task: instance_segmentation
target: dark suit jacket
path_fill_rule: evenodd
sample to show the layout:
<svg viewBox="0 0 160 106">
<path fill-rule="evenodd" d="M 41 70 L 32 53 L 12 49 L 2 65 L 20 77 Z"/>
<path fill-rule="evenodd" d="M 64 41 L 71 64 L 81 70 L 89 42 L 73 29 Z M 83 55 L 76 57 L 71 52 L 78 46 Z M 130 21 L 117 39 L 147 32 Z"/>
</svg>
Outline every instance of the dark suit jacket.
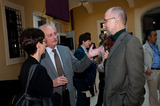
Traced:
<svg viewBox="0 0 160 106">
<path fill-rule="evenodd" d="M 96 72 L 96 64 L 92 63 L 86 70 L 85 68 L 85 71 L 81 73 L 76 73 L 75 71 L 74 76 L 74 82 L 75 86 L 78 91 L 85 91 L 90 90 L 91 86 L 93 89 L 94 82 L 95 84 Z M 74 54 L 75 56 L 78 60 L 82 60 L 84 56 L 85 58 L 86 54 L 82 47 L 80 45 L 79 47 L 75 52 Z M 93 90 L 91 93 L 94 94 Z"/>
<path fill-rule="evenodd" d="M 78 59 L 76 58 L 75 58 L 73 54 L 68 47 L 59 45 L 57 45 L 57 48 L 60 54 L 62 61 L 64 72 L 64 73 L 68 80 L 67 87 L 69 91 L 70 99 L 71 106 L 76 106 L 75 93 L 75 89 L 73 85 L 73 76 L 74 72 L 79 72 L 79 73 L 84 71 L 92 62 L 86 55 L 81 61 L 76 60 Z M 47 70 L 48 75 L 49 75 L 52 80 L 57 79 L 55 78 L 59 77 L 57 71 L 56 71 L 54 66 L 50 58 L 50 57 L 47 52 L 43 55 L 42 54 L 41 63 Z M 62 95 L 62 86 L 58 86 L 60 87 L 55 87 L 53 93 L 58 93 L 58 94 Z"/>
<path fill-rule="evenodd" d="M 135 37 L 131 35 L 126 32 L 123 32 L 118 38 L 115 43 L 112 47 L 108 58 L 105 64 L 105 79 L 104 98 L 104 106 L 141 106 L 143 102 L 144 98 L 144 89 L 145 79 L 143 74 L 144 70 L 144 55 L 142 46 L 139 40 Z"/>
</svg>

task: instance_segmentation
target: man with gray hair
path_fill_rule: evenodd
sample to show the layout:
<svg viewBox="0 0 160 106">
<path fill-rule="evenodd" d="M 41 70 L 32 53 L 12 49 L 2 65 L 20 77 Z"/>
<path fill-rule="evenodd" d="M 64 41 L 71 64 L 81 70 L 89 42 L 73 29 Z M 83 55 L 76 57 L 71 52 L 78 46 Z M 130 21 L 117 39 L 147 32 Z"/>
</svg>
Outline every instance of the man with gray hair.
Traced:
<svg viewBox="0 0 160 106">
<path fill-rule="evenodd" d="M 53 80 L 53 84 L 54 88 L 53 93 L 53 100 L 54 106 L 76 106 L 75 94 L 75 90 L 73 86 L 73 78 L 74 72 L 80 73 L 84 71 L 92 62 L 90 58 L 100 54 L 100 53 L 103 49 L 103 47 L 100 47 L 96 49 L 93 49 L 93 44 L 89 50 L 87 55 L 80 61 L 77 60 L 72 53 L 68 47 L 60 45 L 56 45 L 58 44 L 58 39 L 56 30 L 53 26 L 49 24 L 46 24 L 40 27 L 40 28 L 44 33 L 45 35 L 46 45 L 47 43 L 46 52 L 43 56 L 42 54 L 41 63 L 47 70 L 47 72 L 52 80 Z"/>
<path fill-rule="evenodd" d="M 139 40 L 135 37 L 126 32 L 126 27 L 127 17 L 126 13 L 123 8 L 119 7 L 112 7 L 107 10 L 104 16 L 104 25 L 107 31 L 108 36 L 109 35 L 113 35 L 115 42 L 110 51 L 110 53 L 106 62 L 104 66 L 105 66 L 105 78 L 104 99 L 104 106 L 141 106 L 144 100 L 144 95 L 145 91 L 144 89 L 145 79 L 143 74 L 144 70 L 144 55 L 142 46 Z"/>
</svg>

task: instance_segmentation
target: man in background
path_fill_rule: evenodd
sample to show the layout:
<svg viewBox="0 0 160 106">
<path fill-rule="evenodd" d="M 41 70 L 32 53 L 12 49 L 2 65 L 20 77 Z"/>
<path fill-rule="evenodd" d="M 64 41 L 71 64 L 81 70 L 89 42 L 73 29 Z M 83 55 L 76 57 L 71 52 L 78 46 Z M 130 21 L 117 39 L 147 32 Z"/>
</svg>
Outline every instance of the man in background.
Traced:
<svg viewBox="0 0 160 106">
<path fill-rule="evenodd" d="M 104 65 L 106 57 L 108 57 L 108 55 L 106 51 L 100 58 L 103 58 L 100 60 L 102 60 L 100 64 L 97 66 L 97 70 L 99 73 L 99 92 L 96 106 L 102 106 L 103 102 L 103 95 L 104 91 L 103 93 L 104 90 L 105 80 Z M 115 41 L 114 40 L 113 36 L 111 35 L 109 36 L 105 35 L 104 40 L 104 45 L 105 51 L 108 50 L 108 52 L 109 52 Z"/>
<path fill-rule="evenodd" d="M 99 39 L 101 40 L 99 44 L 99 46 L 103 46 L 104 44 L 106 34 L 102 33 L 99 35 Z"/>
<path fill-rule="evenodd" d="M 160 53 L 159 49 L 160 51 L 160 46 L 156 43 L 157 39 L 157 32 L 154 30 L 147 30 L 146 35 L 146 42 L 143 46 L 144 52 L 144 61 L 145 65 L 144 63 L 145 69 L 145 76 L 147 80 L 147 83 L 149 91 L 149 100 L 150 106 L 160 106 L 160 102 L 159 102 L 157 90 L 160 91 Z"/>
</svg>

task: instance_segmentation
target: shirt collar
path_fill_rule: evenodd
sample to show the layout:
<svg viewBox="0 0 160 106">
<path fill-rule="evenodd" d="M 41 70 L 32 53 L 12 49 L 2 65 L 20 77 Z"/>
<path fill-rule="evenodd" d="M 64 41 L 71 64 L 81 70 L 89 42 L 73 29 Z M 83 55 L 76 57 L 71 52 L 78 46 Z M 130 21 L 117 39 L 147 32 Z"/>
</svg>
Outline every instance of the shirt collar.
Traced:
<svg viewBox="0 0 160 106">
<path fill-rule="evenodd" d="M 158 44 L 154 43 L 155 45 L 152 44 L 148 42 L 148 44 L 152 47 L 156 47 L 157 45 Z"/>
<path fill-rule="evenodd" d="M 122 32 L 126 31 L 126 28 L 123 29 L 119 31 L 113 35 L 114 40 L 116 41 Z"/>
<path fill-rule="evenodd" d="M 81 46 L 86 53 L 87 51 L 87 49 L 83 46 L 81 44 Z"/>
<path fill-rule="evenodd" d="M 52 49 L 48 47 L 46 47 L 46 51 L 49 53 L 52 52 L 53 49 Z M 58 50 L 56 45 L 54 49 L 56 49 L 56 52 Z"/>
</svg>

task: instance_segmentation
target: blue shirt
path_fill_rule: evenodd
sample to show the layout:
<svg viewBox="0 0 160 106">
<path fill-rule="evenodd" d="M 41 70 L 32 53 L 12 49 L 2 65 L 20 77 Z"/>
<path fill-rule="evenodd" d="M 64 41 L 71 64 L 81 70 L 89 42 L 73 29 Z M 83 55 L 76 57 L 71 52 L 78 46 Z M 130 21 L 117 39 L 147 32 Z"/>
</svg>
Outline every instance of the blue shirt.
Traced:
<svg viewBox="0 0 160 106">
<path fill-rule="evenodd" d="M 153 55 L 153 61 L 152 68 L 160 68 L 160 52 L 157 44 L 155 42 L 155 45 L 153 45 L 150 43 L 148 44 L 150 45 Z"/>
</svg>

